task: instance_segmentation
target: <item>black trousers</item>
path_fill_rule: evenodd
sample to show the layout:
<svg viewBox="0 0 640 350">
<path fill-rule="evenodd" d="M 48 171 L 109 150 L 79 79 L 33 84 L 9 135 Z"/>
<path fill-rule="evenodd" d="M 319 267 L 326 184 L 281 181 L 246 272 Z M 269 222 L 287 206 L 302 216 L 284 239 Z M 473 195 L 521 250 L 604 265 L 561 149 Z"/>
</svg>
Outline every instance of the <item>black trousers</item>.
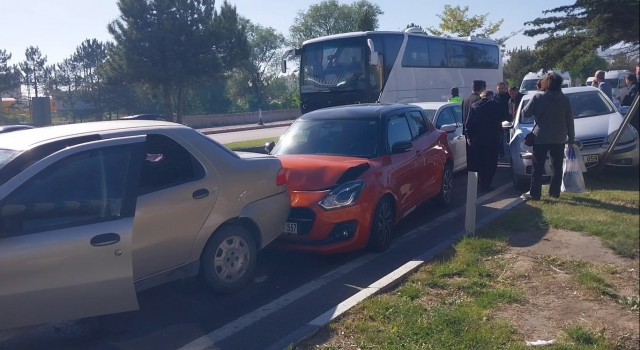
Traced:
<svg viewBox="0 0 640 350">
<path fill-rule="evenodd" d="M 535 199 L 540 199 L 541 195 L 542 182 L 542 178 L 545 172 L 544 166 L 548 153 L 551 157 L 552 175 L 549 190 L 549 195 L 556 198 L 560 196 L 562 179 L 562 170 L 565 144 L 534 144 L 533 149 L 533 168 L 530 187 L 530 196 Z"/>
<path fill-rule="evenodd" d="M 486 189 L 490 187 L 497 169 L 498 161 L 499 145 L 497 141 L 492 139 L 481 143 L 476 143 L 471 146 L 467 146 L 467 160 L 468 170 L 477 172 L 479 185 L 481 189 Z"/>
</svg>

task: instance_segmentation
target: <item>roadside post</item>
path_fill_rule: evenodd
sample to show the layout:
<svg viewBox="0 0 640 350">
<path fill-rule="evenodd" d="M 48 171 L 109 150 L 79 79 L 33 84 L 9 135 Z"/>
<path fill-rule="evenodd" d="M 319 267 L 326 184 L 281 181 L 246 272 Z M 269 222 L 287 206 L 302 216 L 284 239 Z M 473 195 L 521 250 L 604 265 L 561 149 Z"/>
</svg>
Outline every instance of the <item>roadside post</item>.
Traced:
<svg viewBox="0 0 640 350">
<path fill-rule="evenodd" d="M 261 108 L 259 108 L 258 115 L 259 116 L 258 125 L 264 125 L 263 121 Z"/>
<path fill-rule="evenodd" d="M 477 191 L 478 176 L 478 172 L 468 172 L 467 191 L 466 207 L 465 216 L 465 231 L 467 236 L 475 236 L 476 220 Z"/>
<path fill-rule="evenodd" d="M 613 150 L 617 144 L 624 130 L 630 122 L 633 117 L 638 113 L 639 105 L 639 101 L 640 95 L 636 95 L 633 101 L 629 110 L 625 116 L 613 139 L 609 144 L 604 154 L 601 158 L 596 166 L 596 171 L 602 171 L 607 160 L 611 154 Z"/>
</svg>

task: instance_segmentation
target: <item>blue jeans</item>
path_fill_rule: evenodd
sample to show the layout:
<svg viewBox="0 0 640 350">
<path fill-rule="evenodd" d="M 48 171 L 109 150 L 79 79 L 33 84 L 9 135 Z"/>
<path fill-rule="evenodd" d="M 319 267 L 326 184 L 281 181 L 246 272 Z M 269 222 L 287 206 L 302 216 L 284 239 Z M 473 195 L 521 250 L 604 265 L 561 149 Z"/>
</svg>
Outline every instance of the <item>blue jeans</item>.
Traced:
<svg viewBox="0 0 640 350">
<path fill-rule="evenodd" d="M 548 154 L 550 154 L 552 170 L 553 171 L 549 188 L 549 195 L 552 197 L 558 198 L 560 195 L 562 179 L 564 151 L 565 144 L 534 144 L 533 149 L 533 154 L 534 158 L 533 163 L 533 168 L 530 187 L 530 196 L 535 199 L 541 199 L 542 178 L 545 172 L 544 165 Z"/>
</svg>

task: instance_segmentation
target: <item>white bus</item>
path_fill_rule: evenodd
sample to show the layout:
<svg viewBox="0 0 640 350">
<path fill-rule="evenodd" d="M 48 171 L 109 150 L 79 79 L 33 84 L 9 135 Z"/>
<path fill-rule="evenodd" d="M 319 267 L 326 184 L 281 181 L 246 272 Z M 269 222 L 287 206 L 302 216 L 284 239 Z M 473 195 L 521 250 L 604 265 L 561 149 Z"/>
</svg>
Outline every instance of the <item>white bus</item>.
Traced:
<svg viewBox="0 0 640 350">
<path fill-rule="evenodd" d="M 286 72 L 286 61 L 294 56 L 300 56 L 300 71 L 299 82 L 302 113 L 325 107 L 357 103 L 390 102 L 408 103 L 413 102 L 446 101 L 449 97 L 451 87 L 458 87 L 462 98 L 470 94 L 473 80 L 484 80 L 490 89 L 503 79 L 502 53 L 498 44 L 491 40 L 479 38 L 445 38 L 429 36 L 418 28 L 410 28 L 402 32 L 390 32 L 376 31 L 347 33 L 316 38 L 304 42 L 301 48 L 287 51 L 283 57 L 283 72 Z"/>
</svg>

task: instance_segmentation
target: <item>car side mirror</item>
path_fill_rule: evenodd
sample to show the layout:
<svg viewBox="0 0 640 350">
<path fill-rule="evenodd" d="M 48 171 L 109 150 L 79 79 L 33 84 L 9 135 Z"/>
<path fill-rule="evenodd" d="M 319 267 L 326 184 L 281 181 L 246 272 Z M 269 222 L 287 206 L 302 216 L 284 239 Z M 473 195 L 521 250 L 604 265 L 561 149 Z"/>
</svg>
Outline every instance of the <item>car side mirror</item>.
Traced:
<svg viewBox="0 0 640 350">
<path fill-rule="evenodd" d="M 274 148 L 276 144 L 274 141 L 270 141 L 266 143 L 265 142 L 264 148 L 266 151 L 269 155 Z"/>
<path fill-rule="evenodd" d="M 510 129 L 514 127 L 513 122 L 505 121 L 503 121 L 502 124 L 502 128 L 505 129 Z"/>
<path fill-rule="evenodd" d="M 402 153 L 406 152 L 412 149 L 412 145 L 411 141 L 401 141 L 394 143 L 392 146 L 392 152 L 393 154 Z"/>
<path fill-rule="evenodd" d="M 456 124 L 445 124 L 440 127 L 440 130 L 448 133 L 452 133 L 456 131 L 457 129 L 457 128 Z"/>
</svg>

